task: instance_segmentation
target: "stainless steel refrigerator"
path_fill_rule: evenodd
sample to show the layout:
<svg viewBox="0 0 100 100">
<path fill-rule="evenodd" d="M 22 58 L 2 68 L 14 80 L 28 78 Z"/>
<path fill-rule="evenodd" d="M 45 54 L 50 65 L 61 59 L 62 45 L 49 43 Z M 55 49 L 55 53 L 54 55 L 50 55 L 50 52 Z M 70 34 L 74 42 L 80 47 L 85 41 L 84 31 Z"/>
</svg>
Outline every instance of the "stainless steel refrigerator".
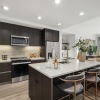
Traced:
<svg viewBox="0 0 100 100">
<path fill-rule="evenodd" d="M 60 56 L 60 43 L 58 42 L 53 42 L 47 41 L 46 43 L 45 41 L 46 49 L 46 59 L 48 62 L 49 56 L 50 56 L 53 60 L 56 54 L 59 60 Z"/>
</svg>

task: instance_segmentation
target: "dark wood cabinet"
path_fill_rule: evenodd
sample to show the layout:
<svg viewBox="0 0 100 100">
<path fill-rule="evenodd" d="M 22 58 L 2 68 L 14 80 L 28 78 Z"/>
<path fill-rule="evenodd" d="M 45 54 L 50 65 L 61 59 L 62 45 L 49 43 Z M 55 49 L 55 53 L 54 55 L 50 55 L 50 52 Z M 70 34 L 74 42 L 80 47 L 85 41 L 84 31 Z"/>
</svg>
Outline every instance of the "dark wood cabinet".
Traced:
<svg viewBox="0 0 100 100">
<path fill-rule="evenodd" d="M 52 86 L 53 88 L 52 84 L 53 80 L 51 79 L 50 79 L 36 70 L 31 67 L 29 67 L 29 96 L 31 100 L 53 100 L 53 92 L 50 92 L 53 90 Z"/>
<path fill-rule="evenodd" d="M 0 83 L 11 82 L 11 63 L 9 62 L 7 63 L 0 63 Z"/>
<path fill-rule="evenodd" d="M 45 37 L 45 41 L 58 42 L 59 42 L 59 31 L 48 29 L 43 29 L 44 37 Z"/>
<path fill-rule="evenodd" d="M 6 73 L 0 73 L 0 83 L 2 83 L 6 82 L 6 78 L 4 77 L 6 77 L 5 74 Z"/>
<path fill-rule="evenodd" d="M 0 81 L 1 85 L 3 83 L 11 82 L 11 73 L 0 73 Z"/>
<path fill-rule="evenodd" d="M 13 25 L 12 23 L 11 28 L 11 35 L 23 36 L 27 36 L 28 38 L 28 27 L 21 26 L 17 25 Z"/>
<path fill-rule="evenodd" d="M 52 34 L 53 41 L 55 42 L 59 42 L 59 31 L 54 31 Z"/>
<path fill-rule="evenodd" d="M 52 38 L 53 36 L 51 35 L 53 35 L 51 30 L 47 29 L 45 29 L 45 41 L 53 41 Z"/>
<path fill-rule="evenodd" d="M 31 28 L 23 26 L 11 24 L 6 23 L 2 22 L 0 22 L 0 45 L 10 45 L 11 43 L 11 35 L 24 36 L 30 37 L 29 38 L 29 46 L 44 46 L 45 42 L 44 38 L 44 34 L 43 34 L 41 29 Z M 47 35 L 46 37 L 50 38 L 51 37 Z M 51 38 L 52 40 L 52 35 Z M 51 33 L 53 33 L 52 31 Z"/>
<path fill-rule="evenodd" d="M 0 72 L 5 72 L 5 63 L 0 63 Z"/>
<path fill-rule="evenodd" d="M 42 33 L 40 29 L 30 28 L 29 29 L 29 45 L 32 46 L 43 46 L 43 42 Z"/>
<path fill-rule="evenodd" d="M 9 62 L 10 63 L 5 63 L 5 71 L 11 71 L 11 63 Z"/>
<path fill-rule="evenodd" d="M 11 32 L 10 30 L 11 26 L 10 28 L 11 25 L 7 23 L 0 22 L 0 45 L 10 45 L 11 44 L 10 41 L 10 34 Z"/>
<path fill-rule="evenodd" d="M 7 73 L 5 73 L 5 81 L 7 82 L 11 82 L 11 72 Z"/>
</svg>

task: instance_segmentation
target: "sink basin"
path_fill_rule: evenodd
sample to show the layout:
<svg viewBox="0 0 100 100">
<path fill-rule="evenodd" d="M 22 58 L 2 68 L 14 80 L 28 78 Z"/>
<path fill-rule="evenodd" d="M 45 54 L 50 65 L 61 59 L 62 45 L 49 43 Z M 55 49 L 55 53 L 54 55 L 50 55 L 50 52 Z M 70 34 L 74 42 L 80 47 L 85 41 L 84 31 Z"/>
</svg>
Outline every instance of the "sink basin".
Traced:
<svg viewBox="0 0 100 100">
<path fill-rule="evenodd" d="M 63 61 L 58 62 L 62 64 L 69 63 L 71 62 Z"/>
</svg>

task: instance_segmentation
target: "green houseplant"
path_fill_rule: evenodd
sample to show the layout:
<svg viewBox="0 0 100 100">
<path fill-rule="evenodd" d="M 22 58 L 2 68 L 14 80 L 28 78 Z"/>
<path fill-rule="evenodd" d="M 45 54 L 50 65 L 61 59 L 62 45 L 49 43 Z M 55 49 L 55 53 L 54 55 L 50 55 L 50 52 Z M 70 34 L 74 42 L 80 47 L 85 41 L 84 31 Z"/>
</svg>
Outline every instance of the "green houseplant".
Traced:
<svg viewBox="0 0 100 100">
<path fill-rule="evenodd" d="M 88 46 L 89 42 L 87 38 L 86 40 L 81 38 L 76 42 L 76 43 L 74 47 L 78 47 L 79 52 L 78 53 L 78 57 L 76 58 L 78 58 L 80 62 L 84 62 L 86 59 L 86 53 L 88 50 Z"/>
</svg>

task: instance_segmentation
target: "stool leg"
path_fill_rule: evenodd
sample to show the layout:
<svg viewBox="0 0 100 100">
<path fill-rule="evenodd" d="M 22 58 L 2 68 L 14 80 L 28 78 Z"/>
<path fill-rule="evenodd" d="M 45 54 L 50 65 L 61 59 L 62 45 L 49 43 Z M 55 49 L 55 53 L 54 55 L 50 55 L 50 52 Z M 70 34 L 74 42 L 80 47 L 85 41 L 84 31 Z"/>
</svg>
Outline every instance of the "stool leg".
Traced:
<svg viewBox="0 0 100 100">
<path fill-rule="evenodd" d="M 95 91 L 95 100 L 97 100 L 97 75 L 96 73 L 95 82 L 96 80 Z"/>
<path fill-rule="evenodd" d="M 83 100 L 85 100 L 85 78 L 84 81 L 84 93 Z"/>
<path fill-rule="evenodd" d="M 85 80 L 86 84 L 86 92 L 87 90 L 87 80 Z"/>
<path fill-rule="evenodd" d="M 69 100 L 70 100 L 70 93 L 69 95 Z"/>
<path fill-rule="evenodd" d="M 74 83 L 74 100 L 76 100 L 76 80 Z"/>
</svg>

